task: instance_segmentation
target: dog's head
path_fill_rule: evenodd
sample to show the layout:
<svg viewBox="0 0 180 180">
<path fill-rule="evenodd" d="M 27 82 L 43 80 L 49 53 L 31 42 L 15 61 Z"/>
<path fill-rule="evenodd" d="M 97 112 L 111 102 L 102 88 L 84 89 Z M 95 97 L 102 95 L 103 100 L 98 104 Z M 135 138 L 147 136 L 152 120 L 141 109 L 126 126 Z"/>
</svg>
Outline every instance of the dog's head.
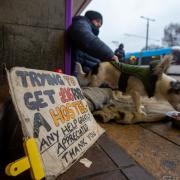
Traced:
<svg viewBox="0 0 180 180">
<path fill-rule="evenodd" d="M 173 55 L 165 55 L 163 61 L 156 66 L 155 67 L 153 70 L 153 72 L 158 78 L 158 82 L 160 82 L 159 87 L 162 90 L 158 90 L 163 92 L 165 92 L 165 99 L 178 111 L 180 111 L 180 81 L 177 81 L 171 77 L 165 74 L 164 74 L 167 70 L 173 61 Z"/>
<path fill-rule="evenodd" d="M 167 98 L 170 104 L 178 111 L 180 111 L 180 81 L 171 81 L 169 84 L 169 88 L 167 92 Z"/>
</svg>

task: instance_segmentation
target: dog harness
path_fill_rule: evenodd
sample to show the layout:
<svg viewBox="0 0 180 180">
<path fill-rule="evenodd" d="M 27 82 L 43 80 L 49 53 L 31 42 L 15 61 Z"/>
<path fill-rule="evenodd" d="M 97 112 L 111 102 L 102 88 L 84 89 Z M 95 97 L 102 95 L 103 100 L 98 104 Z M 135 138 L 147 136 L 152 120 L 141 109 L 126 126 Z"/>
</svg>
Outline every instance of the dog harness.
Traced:
<svg viewBox="0 0 180 180">
<path fill-rule="evenodd" d="M 156 75 L 153 75 L 152 70 L 150 67 L 142 67 L 135 65 L 131 65 L 123 63 L 113 61 L 109 62 L 122 73 L 121 74 L 119 80 L 119 90 L 123 91 L 121 92 L 126 92 L 127 84 L 129 77 L 130 76 L 134 76 L 141 80 L 149 97 L 152 97 L 154 95 L 155 89 L 155 85 L 158 78 Z"/>
</svg>

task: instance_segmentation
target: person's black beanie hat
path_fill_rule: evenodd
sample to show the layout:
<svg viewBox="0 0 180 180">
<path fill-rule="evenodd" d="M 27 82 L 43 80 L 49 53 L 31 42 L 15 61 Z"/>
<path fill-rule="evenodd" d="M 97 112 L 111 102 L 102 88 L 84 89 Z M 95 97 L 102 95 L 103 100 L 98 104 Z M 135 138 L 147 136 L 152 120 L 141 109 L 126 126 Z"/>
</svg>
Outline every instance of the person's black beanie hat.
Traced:
<svg viewBox="0 0 180 180">
<path fill-rule="evenodd" d="M 91 21 L 95 19 L 100 19 L 103 23 L 103 18 L 101 14 L 99 12 L 95 11 L 88 11 L 85 13 L 85 17 L 86 17 Z"/>
</svg>

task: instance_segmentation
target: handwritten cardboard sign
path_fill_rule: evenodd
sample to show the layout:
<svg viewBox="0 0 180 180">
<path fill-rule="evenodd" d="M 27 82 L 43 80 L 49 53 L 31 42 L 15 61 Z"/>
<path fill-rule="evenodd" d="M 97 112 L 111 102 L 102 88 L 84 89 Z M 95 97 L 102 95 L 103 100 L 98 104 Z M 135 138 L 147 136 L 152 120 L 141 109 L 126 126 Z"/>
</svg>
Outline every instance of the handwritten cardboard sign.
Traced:
<svg viewBox="0 0 180 180">
<path fill-rule="evenodd" d="M 36 138 L 45 172 L 47 177 L 51 175 L 55 177 L 68 169 L 98 138 L 104 131 L 95 121 L 88 107 L 79 85 L 75 77 L 53 72 L 16 67 L 8 73 L 8 79 L 12 98 L 22 126 L 24 137 L 32 137 Z"/>
</svg>

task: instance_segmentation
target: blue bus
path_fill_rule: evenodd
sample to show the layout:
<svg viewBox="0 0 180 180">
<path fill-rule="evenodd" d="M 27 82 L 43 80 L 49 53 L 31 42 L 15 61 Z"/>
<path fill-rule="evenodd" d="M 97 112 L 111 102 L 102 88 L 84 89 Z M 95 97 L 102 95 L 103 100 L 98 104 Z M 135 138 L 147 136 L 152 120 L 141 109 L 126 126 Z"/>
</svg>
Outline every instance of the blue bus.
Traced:
<svg viewBox="0 0 180 180">
<path fill-rule="evenodd" d="M 126 53 L 125 58 L 125 62 L 127 63 L 139 65 L 148 65 L 149 63 L 150 62 L 154 60 L 162 60 L 163 56 L 167 54 L 173 54 L 175 59 L 174 59 L 176 64 L 180 64 L 180 47 L 176 46 L 178 47 L 163 48 L 159 49 L 147 50 L 139 52 L 136 52 Z"/>
</svg>

